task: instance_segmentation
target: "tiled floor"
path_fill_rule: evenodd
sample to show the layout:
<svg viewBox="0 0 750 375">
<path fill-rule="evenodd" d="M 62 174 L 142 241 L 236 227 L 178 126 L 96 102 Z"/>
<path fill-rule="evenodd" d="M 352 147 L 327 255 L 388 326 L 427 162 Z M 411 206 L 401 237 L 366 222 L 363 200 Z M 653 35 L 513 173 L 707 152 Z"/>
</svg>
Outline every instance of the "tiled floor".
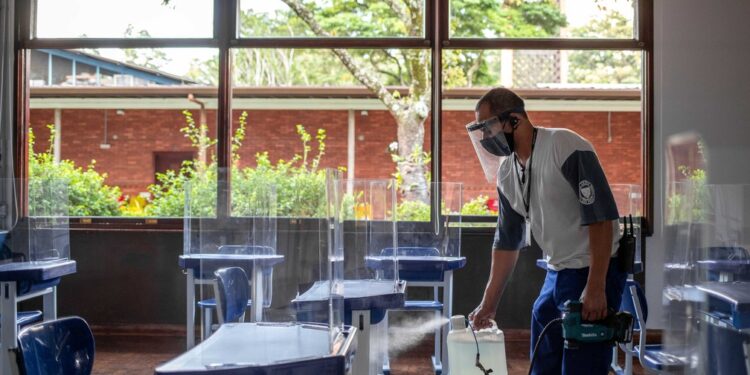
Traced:
<svg viewBox="0 0 750 375">
<path fill-rule="evenodd" d="M 96 335 L 97 348 L 94 374 L 120 375 L 129 374 L 153 374 L 153 369 L 158 365 L 176 356 L 182 352 L 184 347 L 184 336 L 162 335 L 152 336 L 114 335 Z M 397 375 L 423 375 L 431 373 L 430 357 L 432 353 L 432 338 L 427 338 L 420 343 L 392 360 L 392 374 Z M 526 375 L 528 370 L 528 331 L 506 332 L 506 353 L 508 361 L 508 375 Z M 636 374 L 641 374 L 640 368 L 637 368 Z"/>
</svg>

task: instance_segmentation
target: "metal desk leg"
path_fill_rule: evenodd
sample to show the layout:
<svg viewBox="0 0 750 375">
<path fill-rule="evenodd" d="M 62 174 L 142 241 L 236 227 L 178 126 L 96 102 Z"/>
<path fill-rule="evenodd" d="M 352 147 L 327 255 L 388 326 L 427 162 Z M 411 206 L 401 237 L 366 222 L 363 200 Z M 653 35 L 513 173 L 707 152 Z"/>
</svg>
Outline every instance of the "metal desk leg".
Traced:
<svg viewBox="0 0 750 375">
<path fill-rule="evenodd" d="M 450 319 L 452 315 L 453 278 L 453 271 L 446 271 L 444 276 L 443 297 L 443 323 L 441 326 L 442 337 L 441 348 L 442 374 L 449 374 L 449 364 L 447 352 L 447 337 L 449 328 L 447 323 Z"/>
<path fill-rule="evenodd" d="M 372 375 L 377 374 L 378 369 L 373 369 L 371 362 L 375 363 L 376 362 L 371 356 L 371 339 L 370 310 L 354 310 L 351 312 L 352 316 L 352 325 L 356 326 L 357 330 L 357 350 L 354 358 L 353 369 L 352 373 L 355 375 Z"/>
<path fill-rule="evenodd" d="M 264 297 L 262 281 L 263 279 L 263 271 L 261 267 L 254 265 L 253 269 L 252 278 L 251 298 L 252 302 L 250 322 L 258 322 L 262 321 L 263 306 L 264 302 L 263 299 Z"/>
<path fill-rule="evenodd" d="M 17 344 L 18 328 L 16 323 L 17 311 L 17 299 L 16 282 L 2 282 L 0 285 L 2 292 L 2 297 L 0 301 L 0 348 L 2 348 L 2 352 L 0 356 L 0 373 L 5 374 L 14 374 L 17 370 L 15 365 L 16 361 L 15 352 L 17 348 Z"/>
<path fill-rule="evenodd" d="M 634 345 L 632 341 L 626 344 L 627 351 L 625 355 L 624 374 L 627 375 L 632 375 L 633 373 L 633 347 Z M 617 345 L 615 345 L 615 348 L 617 348 Z M 645 332 L 642 333 L 645 334 Z"/>
<path fill-rule="evenodd" d="M 43 295 L 43 320 L 48 321 L 57 319 L 57 287 L 53 285 L 52 291 Z"/>
<path fill-rule="evenodd" d="M 195 346 L 195 321 L 194 323 L 195 315 L 195 283 L 193 271 L 194 270 L 188 269 L 186 275 L 186 290 L 187 294 L 186 311 L 186 345 L 188 350 Z"/>
</svg>

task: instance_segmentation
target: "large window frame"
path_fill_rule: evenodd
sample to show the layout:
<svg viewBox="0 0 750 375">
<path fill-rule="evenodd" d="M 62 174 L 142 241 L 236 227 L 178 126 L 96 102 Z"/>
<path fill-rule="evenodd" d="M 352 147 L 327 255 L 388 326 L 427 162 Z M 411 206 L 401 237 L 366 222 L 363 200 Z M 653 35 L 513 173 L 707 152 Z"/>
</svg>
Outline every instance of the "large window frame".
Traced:
<svg viewBox="0 0 750 375">
<path fill-rule="evenodd" d="M 432 154 L 431 172 L 434 181 L 442 181 L 442 152 L 441 147 L 442 125 L 443 73 L 442 58 L 443 50 L 454 49 L 574 50 L 630 50 L 643 52 L 641 104 L 642 130 L 643 209 L 647 220 L 653 217 L 653 161 L 654 157 L 653 130 L 653 0 L 635 0 L 634 39 L 496 38 L 454 38 L 449 36 L 450 0 L 425 0 L 425 37 L 356 38 L 350 37 L 277 37 L 241 38 L 238 26 L 239 0 L 214 0 L 213 38 L 38 38 L 34 35 L 36 0 L 16 0 L 16 39 L 15 56 L 17 76 L 15 101 L 16 127 L 14 132 L 15 156 L 14 170 L 16 178 L 24 178 L 27 170 L 27 127 L 29 116 L 29 86 L 28 82 L 30 50 L 43 48 L 66 49 L 93 48 L 213 48 L 218 50 L 219 62 L 217 122 L 217 164 L 224 172 L 218 175 L 217 215 L 229 215 L 231 205 L 228 171 L 231 160 L 232 102 L 231 52 L 233 48 L 263 48 L 348 49 L 383 48 L 427 49 L 431 51 L 432 66 L 431 85 L 432 94 L 430 150 Z M 109 227 L 140 228 L 147 224 L 150 228 L 168 230 L 181 228 L 182 219 L 79 218 L 78 224 L 105 224 Z M 20 195 L 22 215 L 26 216 L 29 196 L 23 191 Z M 440 193 L 433 195 L 433 210 L 440 198 Z"/>
</svg>

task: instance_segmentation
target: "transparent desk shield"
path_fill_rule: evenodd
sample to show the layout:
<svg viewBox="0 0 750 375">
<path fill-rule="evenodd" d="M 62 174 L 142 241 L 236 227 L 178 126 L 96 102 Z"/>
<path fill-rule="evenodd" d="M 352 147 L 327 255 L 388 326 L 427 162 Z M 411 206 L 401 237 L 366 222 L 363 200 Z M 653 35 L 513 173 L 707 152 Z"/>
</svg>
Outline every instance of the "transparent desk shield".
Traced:
<svg viewBox="0 0 750 375">
<path fill-rule="evenodd" d="M 666 352 L 685 361 L 685 373 L 706 374 L 747 374 L 750 370 L 750 362 L 747 358 L 750 346 L 750 185 L 710 185 L 696 181 L 682 185 L 684 212 L 678 219 L 665 226 L 666 252 L 664 298 L 667 315 L 664 343 Z"/>
<path fill-rule="evenodd" d="M 2 239 L 2 248 L 0 252 L 0 263 L 45 262 L 65 260 L 70 259 L 69 218 L 69 208 L 68 181 L 45 178 L 27 180 L 5 179 L 0 181 L 3 196 L 6 202 L 6 216 L 2 221 L 2 228 L 0 232 Z M 13 203 L 17 201 L 18 192 L 24 190 L 28 185 L 28 216 L 21 218 L 18 212 L 18 206 Z"/>
<path fill-rule="evenodd" d="M 201 197 L 192 196 L 190 187 L 186 187 L 184 248 L 183 265 L 188 259 L 195 268 L 185 267 L 194 274 L 198 287 L 196 298 L 200 310 L 214 318 L 208 319 L 205 314 L 201 319 L 203 342 L 193 349 L 194 360 L 207 367 L 246 367 L 269 368 L 278 364 L 331 356 L 344 344 L 343 325 L 343 301 L 335 295 L 340 295 L 341 265 L 329 244 L 329 219 L 305 219 L 278 217 L 276 185 L 270 183 L 232 186 L 231 197 L 234 216 L 210 217 L 192 204 Z M 320 300 L 307 310 L 297 308 L 299 295 L 311 289 Z M 322 193 L 318 198 L 324 208 L 328 198 Z"/>
<path fill-rule="evenodd" d="M 384 254 L 382 250 L 397 245 L 395 213 L 396 207 L 395 181 L 391 179 L 379 180 L 351 179 L 336 178 L 333 183 L 336 191 L 335 196 L 339 199 L 333 204 L 337 211 L 336 238 L 342 245 L 345 256 L 344 278 L 346 282 L 348 296 L 352 288 L 363 288 L 362 292 L 376 288 L 391 291 L 396 289 L 397 273 L 397 258 L 390 254 Z M 392 272 L 378 272 L 387 268 Z"/>
<path fill-rule="evenodd" d="M 463 185 L 459 183 L 441 182 L 443 183 L 432 182 L 427 189 L 409 189 L 399 198 L 398 219 L 398 249 L 397 254 L 400 259 L 408 259 L 416 257 L 430 257 L 461 258 L 461 212 L 463 205 Z M 434 208 L 438 206 L 438 196 L 440 210 L 430 209 L 430 202 Z M 386 252 L 393 251 L 387 248 Z"/>
</svg>

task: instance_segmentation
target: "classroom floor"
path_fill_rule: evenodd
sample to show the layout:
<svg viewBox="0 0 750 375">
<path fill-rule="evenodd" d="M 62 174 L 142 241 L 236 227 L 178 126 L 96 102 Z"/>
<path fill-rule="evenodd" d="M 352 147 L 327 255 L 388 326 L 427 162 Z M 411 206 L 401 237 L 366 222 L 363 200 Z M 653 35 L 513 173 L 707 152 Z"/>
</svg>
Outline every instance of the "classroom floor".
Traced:
<svg viewBox="0 0 750 375">
<path fill-rule="evenodd" d="M 184 350 L 184 336 L 166 333 L 140 336 L 122 332 L 96 335 L 96 354 L 94 374 L 120 375 L 131 374 L 153 374 L 153 369 L 158 365 L 175 357 Z M 430 358 L 433 349 L 432 338 L 427 336 L 419 344 L 404 352 L 396 358 L 392 359 L 392 374 L 397 375 L 421 375 L 430 374 L 431 370 Z M 508 361 L 508 375 L 527 375 L 528 363 L 529 332 L 525 330 L 506 332 L 506 353 Z M 642 370 L 638 365 L 634 374 L 643 374 Z"/>
</svg>

